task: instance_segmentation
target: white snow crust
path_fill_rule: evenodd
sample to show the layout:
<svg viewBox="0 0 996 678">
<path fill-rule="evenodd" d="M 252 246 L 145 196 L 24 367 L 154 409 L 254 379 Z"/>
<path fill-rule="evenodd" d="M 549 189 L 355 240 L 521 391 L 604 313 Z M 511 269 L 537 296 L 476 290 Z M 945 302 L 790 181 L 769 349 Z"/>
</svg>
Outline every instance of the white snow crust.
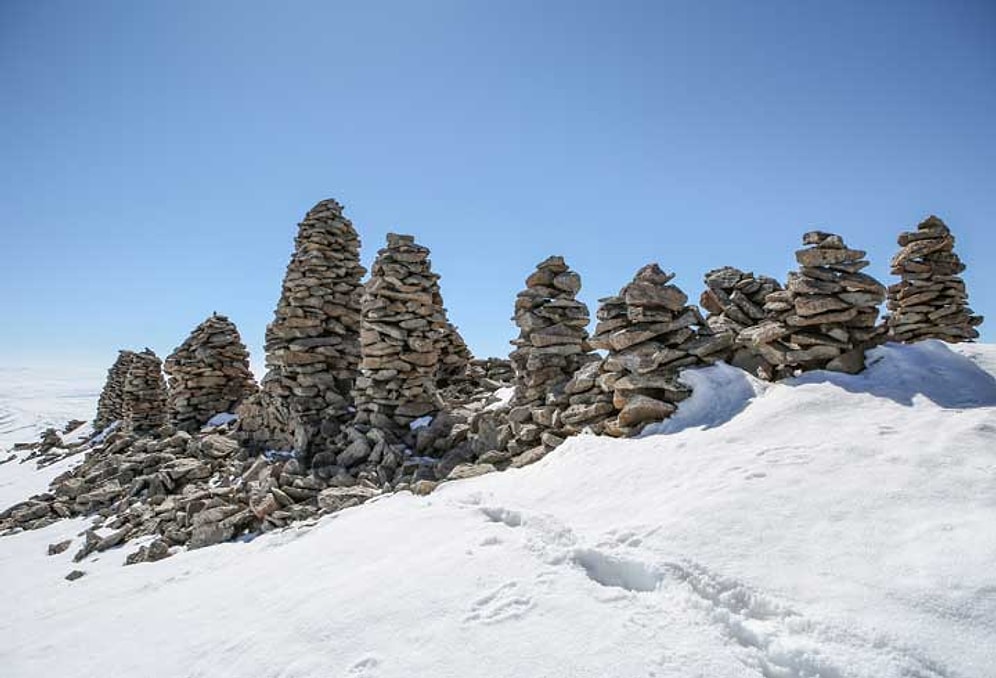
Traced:
<svg viewBox="0 0 996 678">
<path fill-rule="evenodd" d="M 996 670 L 996 346 L 956 347 L 930 342 L 912 346 L 888 345 L 873 351 L 870 369 L 858 377 L 820 372 L 769 385 L 725 365 L 684 372 L 696 392 L 658 432 L 632 441 L 578 435 L 532 467 L 446 484 L 427 497 L 398 494 L 251 541 L 180 553 L 159 563 L 120 567 L 133 544 L 71 563 L 87 520 L 63 521 L 42 530 L 0 538 L 0 576 L 5 594 L 0 622 L 0 672 L 3 676 L 312 677 L 543 677 L 992 678 Z M 76 541 L 65 553 L 46 557 L 46 545 L 69 537 Z M 74 567 L 87 573 L 75 583 L 62 579 Z M 0 484 L 10 476 L 9 464 L 0 466 Z"/>
</svg>

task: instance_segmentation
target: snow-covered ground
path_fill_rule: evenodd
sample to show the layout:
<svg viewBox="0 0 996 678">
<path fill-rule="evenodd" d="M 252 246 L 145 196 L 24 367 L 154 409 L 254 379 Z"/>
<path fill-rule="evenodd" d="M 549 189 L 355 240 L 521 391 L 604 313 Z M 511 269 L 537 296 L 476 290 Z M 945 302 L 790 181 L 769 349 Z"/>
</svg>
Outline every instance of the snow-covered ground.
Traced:
<svg viewBox="0 0 996 678">
<path fill-rule="evenodd" d="M 0 462 L 8 458 L 13 444 L 20 442 L 36 442 L 43 431 L 51 426 L 61 431 L 69 420 L 91 421 L 95 413 L 97 399 L 105 375 L 102 369 L 78 367 L 28 367 L 0 365 Z M 21 464 L 17 460 L 0 465 L 0 510 L 31 495 L 45 490 L 51 480 L 66 470 L 75 461 L 69 460 L 41 470 L 35 469 L 34 464 Z"/>
<path fill-rule="evenodd" d="M 75 545 L 59 556 L 45 556 L 47 544 L 78 535 L 86 521 L 65 521 L 40 531 L 0 538 L 0 578 L 4 593 L 0 627 L 0 676 L 450 677 L 483 676 L 646 677 L 992 678 L 996 670 L 996 346 L 949 347 L 931 342 L 911 347 L 887 346 L 874 351 L 874 365 L 860 377 L 814 373 L 788 383 L 764 384 L 723 365 L 687 373 L 697 390 L 659 434 L 625 442 L 585 436 L 572 439 L 535 466 L 444 485 L 429 497 L 398 494 L 246 543 L 232 543 L 177 555 L 158 563 L 121 567 L 126 551 L 118 549 L 72 564 Z M 62 579 L 75 566 L 88 573 L 75 583 Z"/>
</svg>

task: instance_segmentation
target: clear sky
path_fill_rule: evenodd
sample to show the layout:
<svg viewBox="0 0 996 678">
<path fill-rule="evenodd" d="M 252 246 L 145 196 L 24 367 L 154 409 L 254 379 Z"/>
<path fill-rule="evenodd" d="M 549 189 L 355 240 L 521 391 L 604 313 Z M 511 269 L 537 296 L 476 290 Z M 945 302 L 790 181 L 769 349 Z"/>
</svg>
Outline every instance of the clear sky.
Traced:
<svg viewBox="0 0 996 678">
<path fill-rule="evenodd" d="M 367 267 L 389 231 L 409 232 L 430 248 L 450 315 L 477 354 L 507 355 L 514 297 L 537 261 L 561 253 L 582 276 L 587 303 L 617 292 L 641 265 L 654 261 L 679 274 L 676 282 L 697 300 L 705 270 L 727 264 L 784 279 L 803 231 L 816 227 L 841 233 L 850 245 L 868 250 L 873 274 L 886 281 L 897 234 L 935 212 L 956 232 L 974 309 L 991 317 L 983 337 L 996 341 L 996 7 L 992 0 L 604 2 L 518 0 L 397 2 L 4 0 L 0 7 L 0 362 L 79 361 L 110 365 L 118 348 L 151 346 L 163 357 L 214 309 L 237 322 L 257 364 L 298 221 L 316 201 L 335 196 L 360 232 Z"/>
</svg>

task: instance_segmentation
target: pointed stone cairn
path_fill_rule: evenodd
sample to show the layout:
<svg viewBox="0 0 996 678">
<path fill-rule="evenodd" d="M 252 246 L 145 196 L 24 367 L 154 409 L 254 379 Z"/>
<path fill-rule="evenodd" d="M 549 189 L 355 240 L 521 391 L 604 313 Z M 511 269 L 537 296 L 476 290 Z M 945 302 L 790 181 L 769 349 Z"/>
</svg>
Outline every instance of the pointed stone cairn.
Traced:
<svg viewBox="0 0 996 678">
<path fill-rule="evenodd" d="M 108 371 L 105 384 L 99 398 L 96 415 L 93 425 L 95 431 L 100 432 L 116 421 L 122 421 L 125 415 L 124 406 L 124 390 L 127 374 L 135 355 L 131 350 L 120 350 L 116 360 Z"/>
<path fill-rule="evenodd" d="M 393 234 L 387 235 L 387 247 L 380 250 L 363 293 L 360 333 L 362 352 L 359 377 L 354 391 L 357 413 L 355 421 L 357 425 L 368 425 L 403 437 L 412 421 L 438 412 L 442 404 L 436 392 L 435 382 L 439 363 L 439 346 L 446 329 L 445 315 L 434 290 L 439 276 L 431 270 L 428 248 L 416 244 L 413 236 Z"/>
<path fill-rule="evenodd" d="M 618 411 L 616 419 L 605 424 L 605 432 L 616 437 L 635 434 L 648 424 L 661 421 L 673 414 L 678 403 L 690 395 L 690 388 L 678 382 L 680 369 L 702 363 L 702 357 L 695 354 L 712 341 L 710 334 L 705 342 L 697 329 L 704 322 L 697 307 L 687 305 L 687 295 L 675 285 L 669 284 L 675 275 L 664 272 L 657 264 L 649 264 L 638 271 L 632 282 L 625 286 L 618 296 L 602 299 L 598 315 L 599 323 L 592 341 L 592 346 L 608 351 L 598 382 L 605 391 L 612 393 L 614 409 Z"/>
<path fill-rule="evenodd" d="M 756 276 L 751 272 L 745 272 L 733 267 L 727 266 L 705 273 L 706 290 L 700 296 L 700 306 L 709 313 L 705 321 L 709 331 L 718 336 L 726 336 L 729 342 L 728 348 L 718 357 L 733 365 L 764 378 L 771 378 L 774 368 L 750 347 L 736 346 L 736 339 L 744 330 L 764 322 L 767 317 L 764 307 L 767 295 L 783 289 L 779 281 L 767 276 Z"/>
<path fill-rule="evenodd" d="M 439 359 L 437 375 L 437 387 L 442 388 L 469 378 L 467 371 L 470 363 L 474 358 L 457 328 L 451 323 L 447 322 L 439 343 Z"/>
<path fill-rule="evenodd" d="M 350 395 L 359 362 L 359 291 L 365 270 L 359 262 L 360 241 L 350 221 L 343 216 L 341 205 L 334 200 L 324 200 L 311 209 L 299 226 L 294 252 L 287 269 L 274 319 L 266 331 L 267 372 L 259 396 L 251 399 L 239 413 L 243 433 L 255 448 L 294 449 L 306 461 L 338 434 L 341 424 L 349 419 Z"/>
<path fill-rule="evenodd" d="M 190 336 L 167 358 L 164 364 L 169 384 L 169 402 L 171 423 L 178 429 L 193 433 L 197 431 L 216 414 L 232 412 L 241 401 L 256 391 L 256 384 L 249 367 L 249 355 L 236 327 L 226 316 L 214 314 L 194 329 Z"/>
<path fill-rule="evenodd" d="M 855 374 L 864 369 L 864 351 L 881 340 L 883 328 L 877 327 L 878 307 L 885 298 L 885 286 L 861 270 L 868 266 L 864 251 L 848 249 L 839 235 L 815 231 L 803 235 L 803 244 L 811 247 L 795 251 L 800 270 L 790 273 L 786 290 L 768 294 L 765 305 L 769 320 L 741 332 L 738 342 L 757 349 L 764 358 L 776 368 L 776 377 L 790 376 L 797 370 L 827 369 Z"/>
<path fill-rule="evenodd" d="M 125 430 L 136 435 L 143 436 L 153 434 L 167 424 L 168 415 L 166 383 L 162 373 L 162 363 L 152 350 L 146 348 L 142 352 L 134 354 L 124 383 L 123 398 Z"/>
<path fill-rule="evenodd" d="M 569 268 L 561 256 L 552 256 L 539 264 L 526 281 L 526 289 L 517 295 L 513 320 L 520 329 L 520 336 L 511 342 L 516 348 L 509 354 L 515 373 L 515 389 L 508 418 L 513 436 L 507 447 L 515 455 L 536 449 L 536 456 L 555 447 L 568 435 L 560 416 L 570 403 L 564 387 L 581 366 L 595 359 L 587 340 L 588 308 L 575 298 L 581 287 L 581 277 Z"/>
<path fill-rule="evenodd" d="M 975 328 L 983 322 L 983 317 L 975 315 L 967 305 L 968 297 L 965 284 L 960 275 L 966 268 L 954 250 L 955 239 L 943 221 L 935 216 L 931 216 L 917 226 L 917 231 L 901 233 L 897 242 L 902 248 L 891 261 L 892 274 L 901 276 L 902 281 L 888 288 L 888 308 L 891 314 L 887 319 L 889 340 L 908 343 L 933 338 L 953 343 L 975 340 L 980 335 Z"/>
</svg>

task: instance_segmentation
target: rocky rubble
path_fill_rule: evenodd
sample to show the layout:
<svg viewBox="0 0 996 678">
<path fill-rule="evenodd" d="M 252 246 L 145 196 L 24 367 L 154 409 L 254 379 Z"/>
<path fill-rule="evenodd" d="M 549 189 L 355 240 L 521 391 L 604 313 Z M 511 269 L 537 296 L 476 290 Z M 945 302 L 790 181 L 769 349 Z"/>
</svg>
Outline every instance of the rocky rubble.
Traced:
<svg viewBox="0 0 996 678">
<path fill-rule="evenodd" d="M 150 349 L 146 349 L 133 355 L 124 383 L 123 394 L 124 428 L 129 432 L 136 435 L 148 435 L 157 433 L 167 422 L 167 396 L 166 383 L 163 377 L 161 360 Z"/>
<path fill-rule="evenodd" d="M 313 207 L 299 225 L 294 252 L 288 266 L 274 320 L 267 328 L 265 349 L 268 372 L 263 380 L 261 394 L 248 399 L 240 411 L 240 438 L 257 450 L 295 450 L 307 459 L 323 449 L 338 435 L 342 424 L 350 418 L 350 397 L 360 358 L 359 336 L 360 288 L 365 269 L 359 263 L 360 241 L 350 221 L 343 216 L 341 205 L 333 200 L 324 200 Z"/>
<path fill-rule="evenodd" d="M 839 235 L 815 231 L 803 235 L 803 244 L 809 247 L 795 251 L 800 270 L 789 274 L 787 289 L 768 294 L 764 308 L 769 317 L 766 321 L 742 331 L 737 341 L 755 348 L 776 369 L 775 377 L 790 376 L 796 370 L 826 369 L 854 373 L 864 369 L 864 350 L 881 341 L 884 328 L 877 326 L 878 307 L 885 298 L 885 286 L 862 271 L 868 264 L 864 251 L 849 249 Z"/>
<path fill-rule="evenodd" d="M 108 372 L 106 381 L 99 398 L 96 415 L 93 424 L 95 430 L 99 432 L 114 422 L 124 420 L 124 386 L 128 370 L 135 356 L 134 352 L 127 350 L 121 350 Z"/>
<path fill-rule="evenodd" d="M 889 339 L 906 343 L 932 338 L 954 343 L 976 339 L 980 335 L 975 328 L 983 322 L 983 317 L 975 315 L 969 306 L 965 284 L 960 275 L 966 268 L 954 250 L 955 239 L 943 221 L 935 216 L 931 216 L 917 226 L 917 231 L 901 233 L 897 241 L 901 248 L 891 261 L 892 274 L 901 276 L 902 281 L 888 288 L 888 308 L 891 314 L 887 319 Z"/>
<path fill-rule="evenodd" d="M 515 389 L 508 416 L 512 439 L 507 448 L 514 456 L 533 450 L 532 455 L 537 456 L 557 446 L 567 434 L 560 414 L 569 407 L 569 398 L 564 386 L 582 366 L 598 358 L 591 353 L 586 329 L 590 315 L 585 304 L 575 298 L 581 287 L 581 277 L 569 268 L 562 257 L 553 256 L 540 263 L 526 281 L 526 288 L 517 295 L 513 320 L 520 329 L 519 337 L 511 342 L 515 348 L 510 355 L 515 374 Z"/>
<path fill-rule="evenodd" d="M 249 355 L 236 327 L 226 316 L 214 314 L 195 328 L 189 337 L 166 359 L 164 366 L 168 378 L 170 419 L 175 428 L 195 433 L 216 414 L 230 412 L 245 398 L 255 392 L 256 384 L 249 367 Z"/>
<path fill-rule="evenodd" d="M 78 562 L 93 553 L 117 547 L 139 537 L 154 536 L 155 540 L 128 556 L 128 564 L 156 560 L 168 556 L 175 547 L 198 548 L 239 537 L 246 537 L 357 504 L 381 493 L 379 488 L 355 482 L 349 487 L 332 487 L 321 478 L 305 475 L 300 463 L 288 455 L 248 456 L 224 425 L 192 435 L 182 430 L 159 440 L 116 431 L 87 449 L 82 464 L 54 480 L 49 491 L 0 512 L 0 533 L 7 534 L 26 529 L 37 529 L 64 517 L 91 516 L 95 522 L 83 535 L 74 558 Z M 53 555 L 69 547 L 69 543 L 50 546 Z"/>
</svg>

